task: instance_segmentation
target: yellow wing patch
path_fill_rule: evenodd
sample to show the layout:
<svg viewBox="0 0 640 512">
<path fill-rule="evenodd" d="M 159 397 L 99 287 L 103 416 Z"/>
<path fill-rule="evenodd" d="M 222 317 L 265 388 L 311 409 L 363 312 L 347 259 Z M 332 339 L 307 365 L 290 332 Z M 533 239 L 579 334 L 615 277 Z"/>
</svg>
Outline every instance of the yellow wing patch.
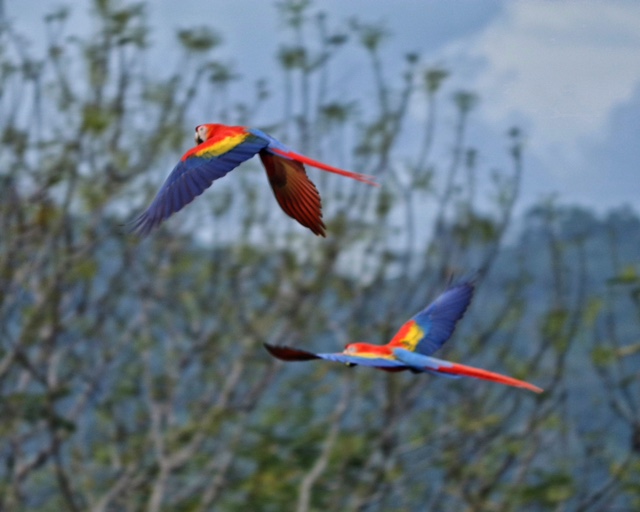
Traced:
<svg viewBox="0 0 640 512">
<path fill-rule="evenodd" d="M 417 344 L 424 338 L 424 332 L 415 321 L 411 320 L 404 324 L 389 343 L 389 346 L 400 347 L 410 351 L 415 351 Z"/>
<path fill-rule="evenodd" d="M 250 134 L 248 133 L 240 133 L 235 135 L 231 135 L 218 140 L 214 138 L 200 145 L 202 147 L 193 152 L 193 156 L 206 158 L 209 157 L 217 157 L 232 150 L 244 141 Z"/>
</svg>

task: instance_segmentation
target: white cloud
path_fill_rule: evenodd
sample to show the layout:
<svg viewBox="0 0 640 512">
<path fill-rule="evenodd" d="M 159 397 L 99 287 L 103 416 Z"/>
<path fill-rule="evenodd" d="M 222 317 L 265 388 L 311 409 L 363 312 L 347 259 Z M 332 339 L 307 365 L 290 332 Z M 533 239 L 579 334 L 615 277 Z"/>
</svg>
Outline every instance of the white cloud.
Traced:
<svg viewBox="0 0 640 512">
<path fill-rule="evenodd" d="M 555 152 L 561 144 L 567 158 L 576 150 L 578 139 L 603 129 L 612 107 L 629 98 L 640 79 L 640 3 L 622 2 L 608 2 L 591 0 L 578 2 L 522 1 L 510 3 L 497 19 L 480 33 L 458 41 L 449 47 L 447 53 L 459 60 L 484 63 L 482 69 L 477 73 L 472 87 L 478 91 L 483 99 L 482 115 L 492 122 L 501 123 L 523 118 L 530 122 L 533 148 Z"/>
</svg>

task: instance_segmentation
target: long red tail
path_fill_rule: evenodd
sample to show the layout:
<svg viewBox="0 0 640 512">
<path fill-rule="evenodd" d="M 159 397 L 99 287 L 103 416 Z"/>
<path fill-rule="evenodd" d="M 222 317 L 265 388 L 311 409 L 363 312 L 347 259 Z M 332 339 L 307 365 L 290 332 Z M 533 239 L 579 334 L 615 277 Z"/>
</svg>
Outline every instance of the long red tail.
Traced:
<svg viewBox="0 0 640 512">
<path fill-rule="evenodd" d="M 292 151 L 285 151 L 275 148 L 269 148 L 269 150 L 280 155 L 323 170 L 345 176 L 373 186 L 379 186 L 379 184 L 375 182 L 375 178 L 372 176 L 348 171 L 328 165 Z"/>
<path fill-rule="evenodd" d="M 543 389 L 527 382 L 503 375 L 485 370 L 452 362 L 450 367 L 442 366 L 436 371 L 443 373 L 466 376 L 496 382 L 511 386 L 527 389 L 534 392 L 539 393 L 543 392 Z"/>
</svg>

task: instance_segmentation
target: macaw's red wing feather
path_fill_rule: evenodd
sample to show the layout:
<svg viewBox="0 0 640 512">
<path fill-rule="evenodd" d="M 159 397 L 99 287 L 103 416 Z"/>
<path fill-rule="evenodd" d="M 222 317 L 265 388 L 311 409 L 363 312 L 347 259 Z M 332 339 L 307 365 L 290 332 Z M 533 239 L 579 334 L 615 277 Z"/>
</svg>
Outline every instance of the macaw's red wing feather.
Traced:
<svg viewBox="0 0 640 512">
<path fill-rule="evenodd" d="M 292 159 L 301 163 L 327 171 L 351 178 L 364 183 L 374 186 L 379 186 L 379 184 L 375 182 L 375 178 L 371 176 L 363 174 L 348 171 L 325 164 L 300 154 L 289 150 L 285 150 L 275 147 L 270 147 L 270 151 L 289 159 Z"/>
<path fill-rule="evenodd" d="M 273 356 L 284 361 L 304 361 L 318 359 L 322 359 L 317 355 L 310 352 L 285 346 L 277 346 L 264 343 L 264 345 L 268 352 Z"/>
<path fill-rule="evenodd" d="M 322 220 L 321 201 L 320 196 L 314 184 L 309 180 L 302 163 L 279 156 L 264 150 L 258 153 L 266 171 L 276 199 L 285 213 L 296 220 L 302 225 L 308 228 L 316 235 L 325 237 L 325 226 Z"/>
<path fill-rule="evenodd" d="M 511 386 L 527 389 L 540 394 L 544 390 L 527 382 L 503 375 L 485 370 L 473 367 L 455 363 L 448 363 L 447 365 L 443 365 L 438 368 L 437 372 L 441 373 L 471 377 L 495 382 Z"/>
</svg>

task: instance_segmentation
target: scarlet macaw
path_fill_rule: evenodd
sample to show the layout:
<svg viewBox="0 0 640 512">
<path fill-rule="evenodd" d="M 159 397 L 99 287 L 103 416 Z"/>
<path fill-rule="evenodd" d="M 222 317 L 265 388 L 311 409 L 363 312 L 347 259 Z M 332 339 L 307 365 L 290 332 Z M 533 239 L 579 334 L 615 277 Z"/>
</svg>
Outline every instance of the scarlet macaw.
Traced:
<svg viewBox="0 0 640 512">
<path fill-rule="evenodd" d="M 246 160 L 258 154 L 264 166 L 276 199 L 284 212 L 317 235 L 325 236 L 325 226 L 322 221 L 321 200 L 317 189 L 307 176 L 303 164 L 346 176 L 371 185 L 377 185 L 370 176 L 347 171 L 327 165 L 292 151 L 279 141 L 257 129 L 217 124 L 202 124 L 195 128 L 195 147 L 186 152 L 170 174 L 149 207 L 132 222 L 131 229 L 144 236 L 174 213 L 180 210 L 210 186 L 212 182 L 224 176 Z"/>
<path fill-rule="evenodd" d="M 436 351 L 450 338 L 458 321 L 464 314 L 473 297 L 474 285 L 470 282 L 464 282 L 449 288 L 427 307 L 407 321 L 387 345 L 377 345 L 361 342 L 348 344 L 342 353 L 314 353 L 286 346 L 276 346 L 265 343 L 265 347 L 274 357 L 286 361 L 303 361 L 319 359 L 341 362 L 349 366 L 368 366 L 391 372 L 409 370 L 415 373 L 427 373 L 452 377 L 467 376 L 497 382 L 503 384 L 527 389 L 539 393 L 544 391 L 535 385 L 510 377 L 485 370 L 430 357 Z"/>
</svg>

